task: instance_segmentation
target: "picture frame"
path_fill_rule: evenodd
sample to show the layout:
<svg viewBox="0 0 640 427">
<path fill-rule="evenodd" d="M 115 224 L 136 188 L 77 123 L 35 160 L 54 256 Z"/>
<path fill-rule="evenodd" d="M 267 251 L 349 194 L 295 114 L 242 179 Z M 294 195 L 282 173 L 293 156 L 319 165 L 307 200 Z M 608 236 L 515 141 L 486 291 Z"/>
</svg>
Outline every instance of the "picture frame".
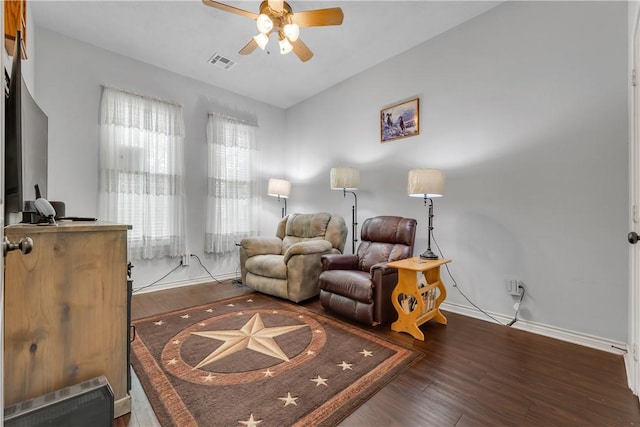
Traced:
<svg viewBox="0 0 640 427">
<path fill-rule="evenodd" d="M 419 99 L 418 97 L 382 109 L 380 113 L 380 139 L 382 143 L 413 136 L 419 135 L 420 131 L 419 124 Z"/>
</svg>

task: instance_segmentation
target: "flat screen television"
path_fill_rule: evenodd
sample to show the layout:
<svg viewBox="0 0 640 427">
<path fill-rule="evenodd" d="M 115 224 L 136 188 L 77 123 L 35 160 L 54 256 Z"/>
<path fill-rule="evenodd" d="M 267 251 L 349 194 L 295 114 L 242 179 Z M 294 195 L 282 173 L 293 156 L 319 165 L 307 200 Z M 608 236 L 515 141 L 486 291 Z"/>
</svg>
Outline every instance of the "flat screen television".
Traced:
<svg viewBox="0 0 640 427">
<path fill-rule="evenodd" d="M 25 207 L 25 202 L 35 200 L 35 185 L 38 185 L 42 198 L 47 198 L 48 123 L 48 118 L 32 97 L 23 80 L 21 71 L 22 43 L 19 30 L 16 36 L 15 49 L 10 77 L 8 97 L 5 98 L 5 215 L 9 221 L 9 213 L 16 213 L 31 210 Z"/>
</svg>

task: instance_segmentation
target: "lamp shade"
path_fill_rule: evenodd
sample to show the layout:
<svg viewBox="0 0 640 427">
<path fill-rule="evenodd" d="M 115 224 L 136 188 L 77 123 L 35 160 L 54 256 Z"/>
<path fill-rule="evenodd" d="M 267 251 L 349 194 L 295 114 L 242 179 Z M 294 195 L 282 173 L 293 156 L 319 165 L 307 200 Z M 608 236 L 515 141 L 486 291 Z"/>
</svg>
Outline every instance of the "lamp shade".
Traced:
<svg viewBox="0 0 640 427">
<path fill-rule="evenodd" d="M 283 55 L 290 53 L 293 49 L 292 45 L 286 37 L 283 37 L 279 42 L 280 53 Z"/>
<path fill-rule="evenodd" d="M 338 190 L 354 190 L 358 189 L 359 185 L 359 169 L 354 168 L 342 167 L 331 168 L 330 177 L 330 183 L 331 189 Z"/>
<path fill-rule="evenodd" d="M 260 49 L 265 50 L 267 44 L 269 40 L 269 36 L 267 34 L 263 33 L 259 33 L 259 34 L 253 37 L 254 40 L 260 48 Z"/>
<path fill-rule="evenodd" d="M 283 31 L 287 38 L 292 42 L 294 42 L 298 40 L 300 32 L 299 25 L 294 23 L 292 24 L 286 24 L 283 29 Z"/>
<path fill-rule="evenodd" d="M 271 178 L 273 179 L 269 179 L 268 186 L 268 195 L 276 197 L 287 198 L 290 196 L 291 186 L 290 182 L 286 180 L 280 179 L 275 179 Z"/>
<path fill-rule="evenodd" d="M 265 14 L 261 14 L 256 18 L 256 23 L 257 27 L 260 32 L 265 34 L 270 32 L 273 28 L 273 21 Z"/>
<path fill-rule="evenodd" d="M 409 172 L 408 179 L 408 195 L 412 197 L 429 197 L 427 198 L 440 197 L 443 195 L 444 181 L 444 172 L 438 169 L 414 169 Z"/>
</svg>

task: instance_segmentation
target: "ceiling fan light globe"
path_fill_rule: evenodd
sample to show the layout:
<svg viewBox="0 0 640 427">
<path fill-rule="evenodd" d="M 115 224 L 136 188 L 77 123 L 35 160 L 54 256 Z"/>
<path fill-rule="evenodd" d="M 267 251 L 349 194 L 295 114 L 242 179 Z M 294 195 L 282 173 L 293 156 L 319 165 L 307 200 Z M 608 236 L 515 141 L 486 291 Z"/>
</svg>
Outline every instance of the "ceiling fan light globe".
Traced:
<svg viewBox="0 0 640 427">
<path fill-rule="evenodd" d="M 267 44 L 269 40 L 268 34 L 260 33 L 252 38 L 254 39 L 254 40 L 260 48 L 260 49 L 265 50 Z"/>
<path fill-rule="evenodd" d="M 300 31 L 298 24 L 286 24 L 283 29 L 283 31 L 286 36 L 291 42 L 295 42 L 299 37 Z"/>
<path fill-rule="evenodd" d="M 287 38 L 285 37 L 286 38 L 282 38 L 279 42 L 280 49 L 280 53 L 283 55 L 290 53 L 293 49 L 293 47 Z"/>
<path fill-rule="evenodd" d="M 256 24 L 258 29 L 261 33 L 266 34 L 270 32 L 273 28 L 273 21 L 265 14 L 260 14 L 256 20 Z"/>
</svg>

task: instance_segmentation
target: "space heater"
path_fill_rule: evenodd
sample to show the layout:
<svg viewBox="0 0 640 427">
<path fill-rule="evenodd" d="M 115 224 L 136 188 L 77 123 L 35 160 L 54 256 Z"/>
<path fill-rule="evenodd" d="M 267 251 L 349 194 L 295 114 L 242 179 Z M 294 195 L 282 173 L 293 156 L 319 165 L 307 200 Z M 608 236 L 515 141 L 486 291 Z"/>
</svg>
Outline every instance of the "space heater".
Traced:
<svg viewBox="0 0 640 427">
<path fill-rule="evenodd" d="M 4 427 L 49 427 L 53 426 L 60 427 L 109 427 L 113 426 L 114 410 L 114 394 L 105 376 L 100 376 L 32 399 L 17 403 L 4 409 Z"/>
</svg>

